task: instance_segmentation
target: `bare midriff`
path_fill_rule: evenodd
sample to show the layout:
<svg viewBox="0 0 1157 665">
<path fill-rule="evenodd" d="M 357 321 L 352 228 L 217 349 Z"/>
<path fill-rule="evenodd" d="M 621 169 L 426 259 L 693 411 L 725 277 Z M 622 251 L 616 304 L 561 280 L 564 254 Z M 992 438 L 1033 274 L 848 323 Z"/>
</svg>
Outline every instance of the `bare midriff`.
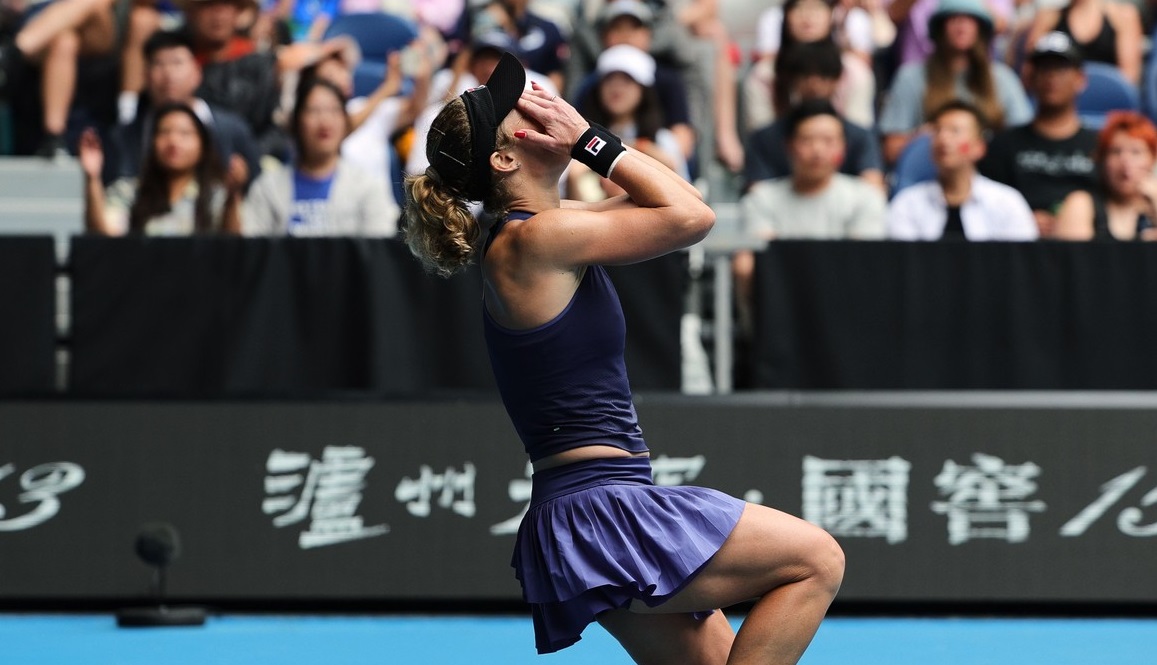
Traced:
<svg viewBox="0 0 1157 665">
<path fill-rule="evenodd" d="M 613 446 L 603 445 L 591 445 L 568 450 L 539 459 L 533 463 L 533 470 L 537 472 L 556 467 L 577 462 L 595 459 L 633 457 L 649 457 L 649 452 L 633 453 Z"/>
</svg>

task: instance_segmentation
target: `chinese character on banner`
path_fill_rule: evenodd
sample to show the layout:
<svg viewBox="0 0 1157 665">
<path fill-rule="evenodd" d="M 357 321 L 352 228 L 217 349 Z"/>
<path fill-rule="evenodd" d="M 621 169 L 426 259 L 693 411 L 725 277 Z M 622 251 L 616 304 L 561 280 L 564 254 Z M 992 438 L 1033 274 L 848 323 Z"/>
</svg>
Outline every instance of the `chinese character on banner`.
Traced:
<svg viewBox="0 0 1157 665">
<path fill-rule="evenodd" d="M 531 462 L 527 462 L 524 471 L 524 477 L 510 481 L 508 488 L 508 495 L 511 501 L 524 504 L 520 513 L 500 523 L 491 526 L 489 530 L 492 535 L 503 535 L 516 534 L 523 518 L 529 510 L 529 504 L 532 494 L 532 483 L 533 467 Z"/>
<path fill-rule="evenodd" d="M 1040 473 L 1040 467 L 1030 462 L 1011 466 L 998 457 L 978 453 L 973 455 L 974 466 L 964 466 L 948 460 L 934 482 L 946 500 L 931 503 L 933 512 L 948 515 L 949 544 L 957 545 L 975 538 L 1002 539 L 1012 544 L 1026 541 L 1029 534 L 1029 513 L 1045 511 L 1046 504 L 1039 500 L 1026 500 L 1038 489 L 1034 480 Z"/>
<path fill-rule="evenodd" d="M 309 516 L 309 529 L 299 534 L 299 547 L 307 549 L 373 537 L 388 533 L 388 525 L 366 527 L 362 517 L 357 515 L 367 474 L 376 462 L 359 447 L 326 446 L 320 460 L 312 459 L 307 454 L 275 450 L 269 455 L 266 466 L 265 489 L 267 497 L 263 502 L 263 512 L 269 515 L 278 514 L 272 521 L 278 528 L 302 522 Z"/>
<path fill-rule="evenodd" d="M 908 534 L 907 511 L 907 493 L 911 463 L 898 457 L 880 460 L 828 460 L 806 455 L 803 461 L 803 518 L 823 528 L 835 536 L 874 538 L 885 538 L 891 545 L 905 541 Z"/>
<path fill-rule="evenodd" d="M 17 497 L 20 504 L 33 504 L 32 509 L 22 515 L 7 518 L 7 509 L 0 503 L 0 532 L 26 530 L 48 521 L 60 511 L 61 501 L 58 495 L 75 488 L 83 483 L 86 475 L 83 468 L 76 464 L 68 462 L 57 462 L 38 465 L 24 472 L 19 479 L 19 484 L 23 492 Z M 15 467 L 12 463 L 0 467 L 0 481 L 15 473 Z"/>
<path fill-rule="evenodd" d="M 431 499 L 438 494 L 437 504 L 465 517 L 472 517 L 476 511 L 474 492 L 476 472 L 473 463 L 465 462 L 462 472 L 448 467 L 444 473 L 435 474 L 430 466 L 424 465 L 420 467 L 419 477 L 415 479 L 408 477 L 402 479 L 396 488 L 395 496 L 398 501 L 405 502 L 407 510 L 414 516 L 427 517 L 431 511 Z"/>
</svg>

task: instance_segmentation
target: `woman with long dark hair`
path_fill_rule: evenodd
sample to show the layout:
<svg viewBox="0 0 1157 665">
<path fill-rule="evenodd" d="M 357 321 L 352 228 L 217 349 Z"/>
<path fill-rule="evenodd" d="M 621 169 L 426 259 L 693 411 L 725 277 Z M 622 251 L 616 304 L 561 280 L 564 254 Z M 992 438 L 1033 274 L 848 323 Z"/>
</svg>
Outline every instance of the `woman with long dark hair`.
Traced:
<svg viewBox="0 0 1157 665">
<path fill-rule="evenodd" d="M 157 235 L 187 235 L 197 233 L 240 233 L 239 209 L 242 183 L 229 183 L 206 126 L 188 105 L 170 104 L 159 107 L 153 114 L 150 144 L 138 178 L 117 180 L 106 190 L 102 185 L 103 151 L 95 131 L 90 129 L 83 134 L 79 146 L 79 159 L 85 175 L 85 226 L 90 232 L 108 235 L 122 235 L 126 233 Z"/>
<path fill-rule="evenodd" d="M 843 46 L 839 40 L 835 0 L 785 0 L 781 8 L 782 18 L 775 52 L 760 53 L 744 81 L 746 126 L 751 131 L 757 130 L 784 116 L 790 108 L 788 90 L 792 72 L 785 71 L 785 56 L 801 44 L 822 44 L 841 55 L 842 73 L 834 95 L 831 101 L 843 117 L 862 126 L 871 127 L 875 120 L 875 77 L 867 61 L 860 55 Z"/>
<path fill-rule="evenodd" d="M 909 141 L 922 127 L 932 112 L 957 99 L 969 102 L 979 109 L 987 126 L 993 129 L 1022 125 L 1032 120 L 1032 110 L 1020 80 L 1008 66 L 990 57 L 994 26 L 992 16 L 981 0 L 942 0 L 929 22 L 929 31 L 935 46 L 933 54 L 925 61 L 906 64 L 896 73 L 877 126 L 883 137 L 883 150 L 886 163 L 893 164 Z"/>
<path fill-rule="evenodd" d="M 603 265 L 638 263 L 700 242 L 713 226 L 715 215 L 689 183 L 601 127 L 591 125 L 567 102 L 535 86 L 524 92 L 525 73 L 517 59 L 505 54 L 486 84 L 448 102 L 432 123 L 426 150 L 430 165 L 423 174 L 408 178 L 406 242 L 428 270 L 448 277 L 475 261 L 481 263 L 483 329 L 499 393 L 533 466 L 531 505 L 520 526 L 512 563 L 532 612 L 537 650 L 549 654 L 575 643 L 589 623 L 600 622 L 637 662 L 694 665 L 787 665 L 799 662 L 842 582 L 844 554 L 829 533 L 801 519 L 706 488 L 654 485 L 648 448 L 638 422 L 624 362 L 625 322 L 616 292 Z M 623 189 L 626 195 L 592 205 L 560 200 L 558 181 L 573 158 Z M 756 598 L 738 635 L 718 609 Z M 481 202 L 497 221 L 485 227 L 471 212 L 472 202 Z"/>
</svg>

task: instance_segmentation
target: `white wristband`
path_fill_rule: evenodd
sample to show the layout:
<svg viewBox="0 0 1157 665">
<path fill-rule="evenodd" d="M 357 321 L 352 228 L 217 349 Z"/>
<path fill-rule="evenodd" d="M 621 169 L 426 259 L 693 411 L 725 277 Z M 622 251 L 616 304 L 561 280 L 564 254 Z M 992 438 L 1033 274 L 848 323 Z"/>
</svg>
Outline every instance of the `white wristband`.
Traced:
<svg viewBox="0 0 1157 665">
<path fill-rule="evenodd" d="M 606 177 L 609 179 L 618 163 L 628 154 L 626 150 L 617 155 L 612 162 L 607 171 Z"/>
</svg>

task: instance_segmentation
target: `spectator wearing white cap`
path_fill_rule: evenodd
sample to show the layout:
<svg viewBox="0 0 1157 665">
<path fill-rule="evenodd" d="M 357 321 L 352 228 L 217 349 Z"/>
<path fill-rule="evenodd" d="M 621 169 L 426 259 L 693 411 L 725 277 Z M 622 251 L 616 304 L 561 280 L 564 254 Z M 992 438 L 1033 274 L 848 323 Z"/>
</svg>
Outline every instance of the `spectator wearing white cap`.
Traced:
<svg viewBox="0 0 1157 665">
<path fill-rule="evenodd" d="M 600 80 L 580 100 L 578 109 L 592 122 L 604 125 L 629 145 L 651 156 L 686 179 L 690 179 L 688 169 L 678 142 L 673 134 L 662 126 L 660 103 L 654 87 L 656 66 L 655 60 L 647 53 L 633 46 L 623 44 L 607 49 L 599 57 L 595 68 Z M 582 182 L 594 174 L 578 165 L 572 165 L 569 180 L 572 195 L 585 200 L 598 199 Z M 602 191 L 607 197 L 620 193 L 607 179 L 601 179 Z"/>
<path fill-rule="evenodd" d="M 649 6 L 636 0 L 617 0 L 606 5 L 598 17 L 599 39 L 600 45 L 596 53 L 621 44 L 628 44 L 653 55 L 655 17 Z M 661 102 L 664 127 L 672 131 L 680 143 L 684 158 L 691 159 L 695 154 L 696 133 L 693 129 L 688 87 L 680 70 L 656 59 L 655 81 L 654 86 Z M 592 72 L 581 84 L 572 97 L 580 100 L 589 88 L 597 83 L 599 76 L 597 72 Z"/>
</svg>

